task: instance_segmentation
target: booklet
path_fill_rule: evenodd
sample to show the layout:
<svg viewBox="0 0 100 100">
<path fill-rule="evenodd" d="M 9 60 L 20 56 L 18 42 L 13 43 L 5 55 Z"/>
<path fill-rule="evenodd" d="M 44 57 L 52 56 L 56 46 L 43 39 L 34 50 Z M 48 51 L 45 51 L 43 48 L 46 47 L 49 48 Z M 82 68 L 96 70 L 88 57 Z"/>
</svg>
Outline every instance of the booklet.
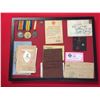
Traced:
<svg viewBox="0 0 100 100">
<path fill-rule="evenodd" d="M 35 46 L 18 46 L 16 54 L 16 61 L 17 59 L 16 64 L 16 72 L 19 73 L 35 73 L 36 71 L 36 61 L 37 51 L 37 47 Z"/>
</svg>

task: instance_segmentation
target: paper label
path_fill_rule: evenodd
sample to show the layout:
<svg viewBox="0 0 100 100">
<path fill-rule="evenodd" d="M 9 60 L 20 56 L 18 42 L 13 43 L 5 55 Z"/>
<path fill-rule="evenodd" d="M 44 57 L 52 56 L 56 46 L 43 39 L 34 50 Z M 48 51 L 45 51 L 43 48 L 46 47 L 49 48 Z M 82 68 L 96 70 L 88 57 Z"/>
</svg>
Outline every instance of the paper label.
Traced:
<svg viewBox="0 0 100 100">
<path fill-rule="evenodd" d="M 65 61 L 80 62 L 83 62 L 84 61 L 83 57 L 84 59 L 83 54 L 84 53 L 72 52 L 66 52 L 65 55 Z"/>
</svg>

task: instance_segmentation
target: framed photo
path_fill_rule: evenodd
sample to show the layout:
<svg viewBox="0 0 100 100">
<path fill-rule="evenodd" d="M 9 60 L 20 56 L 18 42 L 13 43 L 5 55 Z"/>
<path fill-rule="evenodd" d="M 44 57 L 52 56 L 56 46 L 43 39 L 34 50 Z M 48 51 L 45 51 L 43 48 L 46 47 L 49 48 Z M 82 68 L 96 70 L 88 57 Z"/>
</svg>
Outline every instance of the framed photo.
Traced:
<svg viewBox="0 0 100 100">
<path fill-rule="evenodd" d="M 95 21 L 93 17 L 53 17 L 43 18 L 37 17 L 39 18 L 31 17 L 27 18 L 21 17 L 22 18 L 17 17 L 16 18 L 12 18 L 12 34 L 11 43 L 9 71 L 9 80 L 14 81 L 39 81 L 37 80 L 44 81 L 78 81 L 82 82 L 89 81 L 89 82 L 93 81 L 97 81 L 98 77 L 97 72 L 96 49 L 95 32 Z"/>
</svg>

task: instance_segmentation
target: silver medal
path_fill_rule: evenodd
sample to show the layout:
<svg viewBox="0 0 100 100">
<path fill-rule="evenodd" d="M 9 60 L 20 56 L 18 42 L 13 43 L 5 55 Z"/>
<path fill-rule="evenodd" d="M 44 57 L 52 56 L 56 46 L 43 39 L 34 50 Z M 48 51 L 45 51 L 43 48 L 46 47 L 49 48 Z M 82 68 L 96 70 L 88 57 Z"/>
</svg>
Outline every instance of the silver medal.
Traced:
<svg viewBox="0 0 100 100">
<path fill-rule="evenodd" d="M 17 33 L 18 38 L 23 38 L 24 37 L 23 32 L 21 32 L 21 31 Z"/>
</svg>

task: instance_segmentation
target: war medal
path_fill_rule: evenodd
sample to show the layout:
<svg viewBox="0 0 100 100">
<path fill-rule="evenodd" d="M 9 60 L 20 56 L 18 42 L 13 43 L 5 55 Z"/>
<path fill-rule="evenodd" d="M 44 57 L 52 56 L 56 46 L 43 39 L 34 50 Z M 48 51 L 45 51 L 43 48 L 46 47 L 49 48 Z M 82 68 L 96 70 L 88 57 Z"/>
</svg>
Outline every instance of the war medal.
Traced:
<svg viewBox="0 0 100 100">
<path fill-rule="evenodd" d="M 32 37 L 37 37 L 38 34 L 36 30 L 37 22 L 36 20 L 34 23 L 34 25 L 33 30 L 34 28 L 32 35 L 34 36 Z"/>
<path fill-rule="evenodd" d="M 18 22 L 18 30 L 17 37 L 19 38 L 23 38 L 24 36 L 23 31 L 22 33 L 24 23 L 25 22 L 21 20 L 21 21 Z"/>
<path fill-rule="evenodd" d="M 24 38 L 27 39 L 31 38 L 31 33 L 29 32 L 25 32 L 24 34 Z"/>
<path fill-rule="evenodd" d="M 31 21 L 28 20 L 28 22 L 27 20 L 25 24 L 27 25 L 25 26 L 26 32 L 24 34 L 24 38 L 27 39 L 31 38 L 31 36 L 32 36 L 30 32 L 29 32 L 31 28 Z"/>
</svg>

